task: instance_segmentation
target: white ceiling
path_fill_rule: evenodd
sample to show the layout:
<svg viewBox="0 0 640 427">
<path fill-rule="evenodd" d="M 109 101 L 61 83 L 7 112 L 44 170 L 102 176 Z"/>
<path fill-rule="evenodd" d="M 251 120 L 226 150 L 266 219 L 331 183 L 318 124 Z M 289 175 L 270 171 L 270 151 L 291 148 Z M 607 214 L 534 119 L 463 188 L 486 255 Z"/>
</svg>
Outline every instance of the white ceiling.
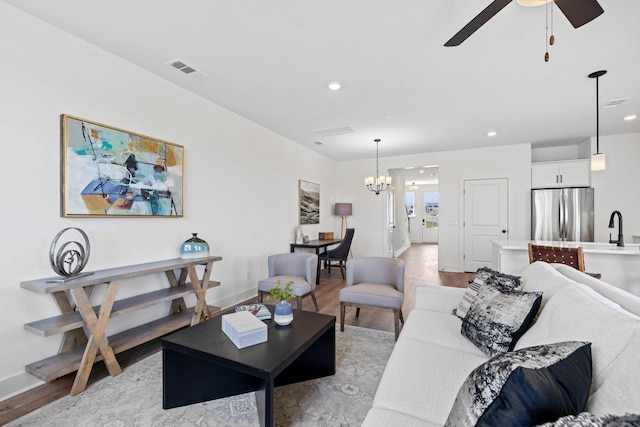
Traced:
<svg viewBox="0 0 640 427">
<path fill-rule="evenodd" d="M 2 0 L 8 3 L 326 156 L 337 161 L 375 157 L 375 138 L 380 138 L 380 157 L 386 156 L 519 143 L 562 145 L 579 142 L 595 135 L 595 81 L 586 76 L 593 71 L 607 69 L 609 73 L 600 79 L 600 106 L 614 99 L 631 98 L 618 107 L 600 110 L 600 135 L 640 132 L 640 119 L 628 123 L 621 118 L 627 114 L 640 114 L 640 24 L 640 0 L 599 0 L 605 14 L 575 30 L 556 7 L 553 16 L 556 44 L 550 48 L 550 62 L 545 63 L 545 7 L 526 8 L 512 2 L 459 47 L 443 47 L 444 43 L 492 0 L 302 0 L 188 0 L 152 0 L 88 2 L 84 0 Z M 178 58 L 208 75 L 196 81 L 165 63 Z M 350 125 L 355 133 L 321 138 L 311 131 Z M 327 89 L 328 82 L 338 79 L 344 87 L 335 93 Z M 499 132 L 495 137 L 486 137 L 489 129 Z"/>
</svg>

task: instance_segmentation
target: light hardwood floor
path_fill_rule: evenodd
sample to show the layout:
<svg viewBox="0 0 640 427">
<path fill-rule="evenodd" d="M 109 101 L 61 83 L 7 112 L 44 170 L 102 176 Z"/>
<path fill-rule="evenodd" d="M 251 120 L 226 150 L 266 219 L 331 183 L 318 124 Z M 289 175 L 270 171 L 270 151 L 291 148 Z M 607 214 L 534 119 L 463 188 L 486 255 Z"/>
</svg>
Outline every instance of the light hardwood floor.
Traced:
<svg viewBox="0 0 640 427">
<path fill-rule="evenodd" d="M 437 266 L 437 246 L 426 244 L 415 244 L 400 257 L 405 261 L 405 301 L 403 305 L 403 315 L 408 316 L 414 304 L 413 291 L 416 285 L 426 285 L 466 287 L 469 280 L 476 275 L 472 273 L 461 273 L 439 272 Z M 0 426 L 68 394 L 71 388 L 75 372 L 53 382 L 40 386 L 0 403 Z M 316 288 L 316 296 L 322 313 L 334 315 L 339 319 L 339 309 L 338 292 L 345 284 L 339 269 L 333 268 L 330 275 L 325 270 L 321 271 L 320 283 Z M 359 317 L 355 319 L 355 309 L 347 308 L 345 324 L 393 332 L 392 313 L 378 310 L 362 309 Z M 118 360 L 124 368 L 160 350 L 160 340 L 158 339 L 118 355 Z M 90 384 L 109 375 L 100 361 L 94 367 L 89 380 Z M 313 303 L 310 298 L 305 298 L 303 306 L 304 310 L 314 310 Z M 245 302 L 255 302 L 255 298 Z"/>
</svg>

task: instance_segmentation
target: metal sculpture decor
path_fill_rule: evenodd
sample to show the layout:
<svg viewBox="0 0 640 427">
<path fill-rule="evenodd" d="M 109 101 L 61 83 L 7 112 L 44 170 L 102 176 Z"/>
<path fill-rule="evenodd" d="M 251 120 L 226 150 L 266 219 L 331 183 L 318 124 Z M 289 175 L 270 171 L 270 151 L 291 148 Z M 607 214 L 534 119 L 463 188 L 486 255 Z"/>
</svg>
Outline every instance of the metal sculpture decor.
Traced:
<svg viewBox="0 0 640 427">
<path fill-rule="evenodd" d="M 81 273 L 88 261 L 90 254 L 90 242 L 85 232 L 79 228 L 69 227 L 60 231 L 53 240 L 50 247 L 49 259 L 52 268 L 58 275 L 63 276 L 63 279 L 56 279 L 63 281 L 85 276 L 92 274 L 92 272 Z M 71 240 L 58 245 L 59 238 L 69 230 L 75 230 L 84 238 L 84 244 Z"/>
</svg>

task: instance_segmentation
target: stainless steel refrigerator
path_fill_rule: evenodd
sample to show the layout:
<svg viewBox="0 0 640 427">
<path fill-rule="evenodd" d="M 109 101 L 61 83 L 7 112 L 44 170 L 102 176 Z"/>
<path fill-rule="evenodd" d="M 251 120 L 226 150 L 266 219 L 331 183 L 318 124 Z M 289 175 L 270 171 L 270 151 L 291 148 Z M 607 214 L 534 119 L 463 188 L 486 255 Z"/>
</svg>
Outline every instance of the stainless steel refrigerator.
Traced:
<svg viewBox="0 0 640 427">
<path fill-rule="evenodd" d="M 594 242 L 594 188 L 560 188 L 558 189 L 536 189 L 531 192 L 532 205 L 531 236 L 532 240 L 559 241 L 575 241 Z"/>
</svg>

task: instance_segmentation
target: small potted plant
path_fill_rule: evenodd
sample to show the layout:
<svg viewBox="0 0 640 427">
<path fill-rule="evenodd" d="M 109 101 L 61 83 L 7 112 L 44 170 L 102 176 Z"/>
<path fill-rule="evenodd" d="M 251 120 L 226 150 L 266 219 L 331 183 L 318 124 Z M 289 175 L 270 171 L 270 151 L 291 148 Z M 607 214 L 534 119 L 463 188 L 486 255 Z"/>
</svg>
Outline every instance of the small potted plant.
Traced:
<svg viewBox="0 0 640 427">
<path fill-rule="evenodd" d="M 294 298 L 293 291 L 293 281 L 289 281 L 283 286 L 280 280 L 277 280 L 276 286 L 269 288 L 270 296 L 266 297 L 269 300 L 279 301 L 275 304 L 274 320 L 278 325 L 283 326 L 289 325 L 293 319 L 292 307 L 287 300 L 293 298 Z"/>
</svg>

